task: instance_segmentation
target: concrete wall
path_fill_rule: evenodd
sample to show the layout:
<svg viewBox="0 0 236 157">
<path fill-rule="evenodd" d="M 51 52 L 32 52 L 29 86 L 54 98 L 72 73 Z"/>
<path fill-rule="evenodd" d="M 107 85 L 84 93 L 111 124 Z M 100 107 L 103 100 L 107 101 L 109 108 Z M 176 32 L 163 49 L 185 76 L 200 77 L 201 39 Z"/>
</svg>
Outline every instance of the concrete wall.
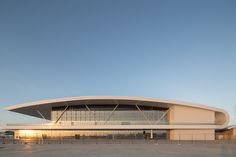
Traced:
<svg viewBox="0 0 236 157">
<path fill-rule="evenodd" d="M 219 112 L 215 112 L 215 124 L 220 125 L 224 124 L 226 120 L 226 117 L 223 113 Z"/>
<path fill-rule="evenodd" d="M 228 129 L 221 131 L 217 131 L 216 134 L 216 139 L 219 140 L 225 140 L 236 139 L 236 128 L 231 128 L 233 129 Z"/>
<path fill-rule="evenodd" d="M 233 128 L 233 135 L 235 135 L 236 137 L 236 128 Z"/>
<path fill-rule="evenodd" d="M 204 128 L 204 124 L 215 124 L 215 112 L 213 111 L 198 108 L 181 106 L 173 106 L 170 111 L 169 114 L 169 120 L 170 124 L 178 124 L 195 125 L 193 124 L 203 125 L 203 128 Z M 173 129 L 169 131 L 169 139 L 172 140 L 214 140 L 215 138 L 215 133 L 214 129 Z"/>
<path fill-rule="evenodd" d="M 215 112 L 213 111 L 197 108 L 192 107 L 178 106 L 172 106 L 169 115 L 169 120 L 170 124 L 214 124 L 215 122 Z"/>
<path fill-rule="evenodd" d="M 213 130 L 170 130 L 169 133 L 169 139 L 172 140 L 215 140 L 215 131 Z"/>
</svg>

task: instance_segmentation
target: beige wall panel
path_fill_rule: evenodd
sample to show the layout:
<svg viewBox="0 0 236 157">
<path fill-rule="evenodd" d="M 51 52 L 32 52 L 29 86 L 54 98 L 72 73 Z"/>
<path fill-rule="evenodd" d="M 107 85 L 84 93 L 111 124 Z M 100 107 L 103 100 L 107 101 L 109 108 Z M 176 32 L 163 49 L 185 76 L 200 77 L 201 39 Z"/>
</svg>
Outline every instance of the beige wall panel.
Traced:
<svg viewBox="0 0 236 157">
<path fill-rule="evenodd" d="M 226 117 L 223 113 L 219 112 L 216 112 L 215 115 L 216 119 L 215 117 L 215 124 L 221 125 L 225 123 L 226 119 Z"/>
<path fill-rule="evenodd" d="M 213 111 L 202 109 L 191 107 L 181 106 L 177 106 L 177 105 L 172 107 L 169 114 L 170 124 L 206 124 L 214 124 L 215 122 L 215 112 Z"/>
<path fill-rule="evenodd" d="M 215 131 L 213 130 L 170 130 L 169 136 L 170 138 L 170 140 L 215 140 Z"/>
<path fill-rule="evenodd" d="M 233 135 L 236 135 L 236 128 L 233 128 Z"/>
</svg>

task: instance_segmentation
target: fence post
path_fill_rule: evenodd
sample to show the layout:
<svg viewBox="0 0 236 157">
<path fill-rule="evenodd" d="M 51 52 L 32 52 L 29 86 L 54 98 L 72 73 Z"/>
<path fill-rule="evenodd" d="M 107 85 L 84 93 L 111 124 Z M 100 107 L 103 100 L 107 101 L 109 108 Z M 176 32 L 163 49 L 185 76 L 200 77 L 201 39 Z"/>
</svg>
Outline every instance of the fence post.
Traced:
<svg viewBox="0 0 236 157">
<path fill-rule="evenodd" d="M 24 144 L 27 144 L 26 137 L 26 132 L 25 135 Z"/>
<path fill-rule="evenodd" d="M 2 138 L 2 144 L 5 144 L 5 138 Z"/>
<path fill-rule="evenodd" d="M 204 134 L 204 141 L 206 145 L 206 134 Z"/>
<path fill-rule="evenodd" d="M 181 134 L 179 134 L 178 145 L 180 145 L 180 142 Z"/>
<path fill-rule="evenodd" d="M 14 135 L 12 141 L 14 145 L 15 143 L 16 145 Z"/>
<path fill-rule="evenodd" d="M 228 141 L 228 144 L 230 144 L 230 134 L 228 134 L 228 139 L 227 137 Z"/>
<path fill-rule="evenodd" d="M 192 145 L 193 143 L 193 133 L 192 135 Z"/>
</svg>

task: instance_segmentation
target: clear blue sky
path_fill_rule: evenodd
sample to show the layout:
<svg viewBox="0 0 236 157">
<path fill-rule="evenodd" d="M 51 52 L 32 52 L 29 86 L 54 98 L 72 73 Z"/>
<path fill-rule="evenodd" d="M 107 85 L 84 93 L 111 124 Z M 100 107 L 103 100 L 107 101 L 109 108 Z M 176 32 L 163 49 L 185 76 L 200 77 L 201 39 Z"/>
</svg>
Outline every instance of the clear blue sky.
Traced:
<svg viewBox="0 0 236 157">
<path fill-rule="evenodd" d="M 236 16 L 236 0 L 230 0 L 177 0 L 165 0 L 161 1 L 155 0 L 112 0 L 86 0 L 82 1 L 76 0 L 55 1 L 41 0 L 21 0 L 0 0 L 0 124 L 23 122 L 40 122 L 38 119 L 2 110 L 6 106 L 24 102 L 51 98 L 86 95 L 122 95 L 139 96 L 180 100 L 200 103 L 216 107 L 223 108 L 229 112 L 231 117 L 231 123 L 236 123 Z"/>
</svg>

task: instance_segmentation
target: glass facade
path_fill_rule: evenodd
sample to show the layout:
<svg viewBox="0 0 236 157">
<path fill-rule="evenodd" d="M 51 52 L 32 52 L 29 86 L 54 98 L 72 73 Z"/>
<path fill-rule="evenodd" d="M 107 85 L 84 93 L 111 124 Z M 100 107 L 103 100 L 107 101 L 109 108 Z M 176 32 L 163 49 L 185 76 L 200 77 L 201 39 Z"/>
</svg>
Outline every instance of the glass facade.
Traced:
<svg viewBox="0 0 236 157">
<path fill-rule="evenodd" d="M 150 137 L 150 130 L 92 130 L 94 131 L 88 130 L 59 130 L 61 131 L 55 130 L 20 130 L 15 132 L 15 134 L 16 138 L 21 139 L 58 139 L 62 138 L 69 139 L 149 139 Z M 156 139 L 166 139 L 167 137 L 167 130 L 153 130 L 153 138 Z"/>
<path fill-rule="evenodd" d="M 168 119 L 167 108 L 163 108 L 148 106 L 123 105 L 116 105 L 112 104 L 106 105 L 102 105 L 76 105 L 66 108 L 66 106 L 60 107 L 56 107 L 52 108 L 51 115 L 52 121 L 58 121 L 58 124 L 64 124 L 77 125 L 81 124 L 90 125 L 143 125 L 164 124 L 168 124 Z"/>
</svg>

